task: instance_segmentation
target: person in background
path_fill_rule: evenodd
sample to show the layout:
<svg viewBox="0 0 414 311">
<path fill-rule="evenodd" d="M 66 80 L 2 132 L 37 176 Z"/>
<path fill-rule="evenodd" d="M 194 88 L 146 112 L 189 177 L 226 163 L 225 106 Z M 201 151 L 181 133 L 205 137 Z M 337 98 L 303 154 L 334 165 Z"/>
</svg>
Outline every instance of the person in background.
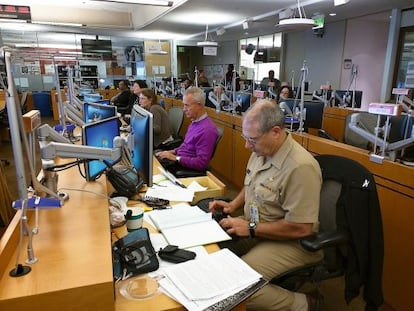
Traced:
<svg viewBox="0 0 414 311">
<path fill-rule="evenodd" d="M 244 186 L 239 194 L 230 202 L 218 200 L 210 202 L 209 210 L 213 212 L 220 209 L 225 213 L 231 215 L 239 209 L 243 209 L 243 215 L 239 217 L 229 216 L 218 222 L 234 239 L 219 243 L 220 248 L 227 247 L 268 280 L 293 268 L 319 261 L 324 255 L 320 252 L 308 252 L 300 245 L 299 240 L 318 231 L 318 219 L 322 179 L 320 167 L 312 155 L 293 139 L 284 126 L 284 115 L 279 106 L 268 100 L 260 100 L 247 110 L 242 123 L 242 135 L 246 141 L 245 145 L 252 153 L 247 165 Z M 290 291 L 269 283 L 252 296 L 247 302 L 247 310 L 283 310 L 302 311 L 313 310 L 317 302 L 313 297 Z"/>
<path fill-rule="evenodd" d="M 139 102 L 139 94 L 140 94 L 142 89 L 147 88 L 148 88 L 148 86 L 145 80 L 135 80 L 133 84 L 132 91 L 134 95 L 133 98 L 132 105 L 134 104 L 138 104 Z"/>
<path fill-rule="evenodd" d="M 262 92 L 263 91 L 268 91 L 270 87 L 272 91 L 272 92 L 276 94 L 279 90 L 281 86 L 281 82 L 273 76 L 275 76 L 275 74 L 274 70 L 269 70 L 268 73 L 268 77 L 263 78 L 260 84 Z"/>
<path fill-rule="evenodd" d="M 123 80 L 119 82 L 119 88 L 120 92 L 111 98 L 111 103 L 117 107 L 118 112 L 122 114 L 122 115 L 129 114 L 130 114 L 130 103 L 131 93 L 128 85 L 128 81 L 127 80 Z"/>
<path fill-rule="evenodd" d="M 168 115 L 164 108 L 157 102 L 157 97 L 152 89 L 145 88 L 140 91 L 139 97 L 139 102 L 140 106 L 149 111 L 153 114 L 153 140 L 154 148 L 156 148 L 163 143 L 166 143 L 173 140 L 172 135 L 172 130 L 170 124 Z"/>
<path fill-rule="evenodd" d="M 157 152 L 156 155 L 164 167 L 173 173 L 181 168 L 188 168 L 201 171 L 205 171 L 213 154 L 215 143 L 218 137 L 218 130 L 214 123 L 208 116 L 205 107 L 205 94 L 203 90 L 199 88 L 193 87 L 185 91 L 183 98 L 183 107 L 185 115 L 192 121 L 189 126 L 183 142 L 178 148 L 172 150 Z"/>
<path fill-rule="evenodd" d="M 291 87 L 287 85 L 285 85 L 280 88 L 277 98 L 277 102 L 279 102 L 284 99 L 294 98 L 294 94 L 293 91 Z"/>
<path fill-rule="evenodd" d="M 199 70 L 198 81 L 198 86 L 201 87 L 210 87 L 210 84 L 207 77 L 206 76 L 205 71 L 202 69 Z"/>
<path fill-rule="evenodd" d="M 227 71 L 225 75 L 224 83 L 228 91 L 229 90 L 233 90 L 233 76 L 235 73 L 235 83 L 236 91 L 239 91 L 240 89 L 240 78 L 238 73 L 236 72 L 238 71 L 234 71 L 234 66 L 233 64 L 229 64 L 227 68 Z"/>
</svg>

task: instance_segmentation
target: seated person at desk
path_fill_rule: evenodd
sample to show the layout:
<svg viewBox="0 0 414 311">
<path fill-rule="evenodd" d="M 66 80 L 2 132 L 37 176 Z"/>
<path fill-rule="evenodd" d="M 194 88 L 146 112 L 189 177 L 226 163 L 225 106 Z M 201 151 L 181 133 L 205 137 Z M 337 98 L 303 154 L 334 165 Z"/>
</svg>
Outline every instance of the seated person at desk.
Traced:
<svg viewBox="0 0 414 311">
<path fill-rule="evenodd" d="M 277 79 L 274 77 L 275 73 L 274 70 L 269 70 L 268 75 L 268 77 L 263 78 L 260 84 L 261 90 L 264 91 L 268 91 L 269 87 L 270 89 L 271 87 L 273 92 L 277 92 L 281 86 L 281 82 Z"/>
<path fill-rule="evenodd" d="M 153 138 L 154 148 L 155 148 L 162 144 L 173 140 L 172 135 L 172 130 L 169 122 L 169 118 L 167 113 L 163 107 L 157 102 L 157 97 L 152 89 L 145 88 L 141 90 L 139 97 L 139 102 L 140 106 L 149 111 L 153 114 Z"/>
<path fill-rule="evenodd" d="M 157 158 L 164 167 L 173 173 L 182 168 L 187 168 L 195 170 L 203 171 L 207 168 L 213 152 L 215 143 L 218 136 L 218 132 L 216 126 L 208 116 L 205 107 L 205 95 L 203 90 L 199 88 L 193 87 L 185 91 L 183 98 L 183 107 L 186 117 L 190 118 L 192 122 L 189 126 L 183 142 L 177 149 L 165 151 L 156 152 Z"/>
<path fill-rule="evenodd" d="M 224 217 L 219 223 L 229 234 L 233 235 L 233 240 L 219 243 L 220 248 L 227 247 L 240 257 L 267 280 L 293 268 L 321 260 L 323 254 L 319 252 L 313 253 L 304 250 L 298 240 L 317 231 L 320 195 L 322 180 L 320 167 L 312 155 L 299 145 L 284 128 L 284 115 L 278 106 L 267 100 L 260 100 L 247 110 L 242 123 L 243 136 L 246 141 L 245 147 L 251 150 L 252 154 L 247 165 L 244 188 L 230 203 L 216 200 L 210 203 L 209 209 L 213 212 L 218 209 L 223 209 L 223 212 L 230 215 L 240 208 L 244 209 L 243 217 Z M 308 310 L 308 303 L 314 305 L 315 299 L 300 293 L 294 293 L 272 284 L 268 284 L 253 295 L 247 303 L 247 310 Z"/>
<path fill-rule="evenodd" d="M 294 98 L 293 90 L 292 90 L 290 86 L 286 85 L 285 85 L 281 87 L 278 93 L 277 100 L 278 103 L 284 99 L 289 99 Z"/>
<path fill-rule="evenodd" d="M 206 76 L 205 71 L 201 69 L 200 71 L 199 69 L 198 82 L 198 86 L 201 87 L 210 87 L 210 85 Z"/>
<path fill-rule="evenodd" d="M 124 80 L 119 82 L 119 86 L 120 92 L 111 98 L 111 103 L 117 107 L 118 112 L 122 114 L 122 115 L 126 114 L 130 114 L 131 110 L 130 103 L 131 94 L 130 90 L 128 86 L 128 80 Z"/>
</svg>

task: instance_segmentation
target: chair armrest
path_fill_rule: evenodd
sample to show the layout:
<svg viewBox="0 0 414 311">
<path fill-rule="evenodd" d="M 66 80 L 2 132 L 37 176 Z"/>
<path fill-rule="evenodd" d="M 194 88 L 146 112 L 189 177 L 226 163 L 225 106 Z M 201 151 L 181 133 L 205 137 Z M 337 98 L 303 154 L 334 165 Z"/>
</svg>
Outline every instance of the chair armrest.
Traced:
<svg viewBox="0 0 414 311">
<path fill-rule="evenodd" d="M 348 241 L 348 236 L 345 232 L 337 231 L 330 231 L 328 232 L 321 232 L 306 238 L 300 240 L 300 243 L 304 249 L 309 250 L 307 251 L 315 252 L 323 248 L 338 245 Z"/>
</svg>

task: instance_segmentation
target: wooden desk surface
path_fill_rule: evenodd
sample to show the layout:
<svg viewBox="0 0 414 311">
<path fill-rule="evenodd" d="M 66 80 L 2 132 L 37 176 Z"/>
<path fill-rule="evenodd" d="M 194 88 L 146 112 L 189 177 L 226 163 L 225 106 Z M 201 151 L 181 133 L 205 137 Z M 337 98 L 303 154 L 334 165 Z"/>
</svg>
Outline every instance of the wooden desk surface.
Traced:
<svg viewBox="0 0 414 311">
<path fill-rule="evenodd" d="M 24 276 L 16 278 L 9 277 L 9 272 L 16 266 L 17 246 L 7 251 L 2 250 L 0 261 L 9 263 L 1 270 L 0 305 L 0 310 L 84 310 L 92 308 L 98 310 L 114 310 L 114 301 L 111 248 L 109 216 L 107 198 L 92 193 L 68 190 L 70 197 L 61 209 L 39 210 L 39 233 L 33 237 L 33 249 L 38 261 L 31 265 L 32 271 Z M 104 179 L 91 183 L 83 182 L 76 167 L 59 174 L 59 187 L 92 191 L 99 194 L 106 195 L 107 191 Z M 19 262 L 24 264 L 27 257 L 26 246 L 28 237 L 24 237 Z M 34 226 L 34 218 L 31 211 L 30 216 L 30 227 Z M 14 225 L 18 228 L 18 222 Z"/>
<path fill-rule="evenodd" d="M 61 209 L 39 210 L 39 233 L 33 237 L 34 254 L 39 261 L 31 265 L 32 271 L 27 275 L 16 278 L 9 277 L 9 272 L 16 266 L 20 211 L 16 214 L 0 242 L 0 310 L 116 310 L 120 311 L 136 309 L 145 310 L 186 310 L 179 304 L 162 293 L 148 299 L 138 300 L 128 300 L 121 295 L 118 289 L 121 284 L 117 284 L 114 289 L 112 270 L 111 239 L 108 206 L 108 201 L 105 197 L 108 192 L 108 187 L 104 177 L 95 182 L 85 182 L 79 174 L 76 166 L 59 174 L 58 188 L 68 193 L 70 197 Z M 25 265 L 27 238 L 24 236 L 19 262 Z M 206 246 L 208 252 L 216 251 L 219 247 L 215 244 Z M 30 227 L 34 225 L 33 212 L 28 212 Z M 236 310 L 245 310 L 245 305 L 241 304 Z M 94 193 L 71 190 L 65 188 L 91 191 Z M 126 233 L 117 232 L 121 235 Z"/>
</svg>

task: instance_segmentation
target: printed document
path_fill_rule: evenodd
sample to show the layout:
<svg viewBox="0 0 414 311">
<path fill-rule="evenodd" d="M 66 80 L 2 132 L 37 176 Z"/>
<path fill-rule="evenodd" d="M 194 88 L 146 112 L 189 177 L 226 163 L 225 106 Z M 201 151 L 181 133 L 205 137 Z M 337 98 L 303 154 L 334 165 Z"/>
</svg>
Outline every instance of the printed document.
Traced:
<svg viewBox="0 0 414 311">
<path fill-rule="evenodd" d="M 206 213 L 198 208 L 197 206 L 179 205 L 174 205 L 171 209 L 159 210 L 155 210 L 147 213 L 149 218 L 156 228 L 162 233 L 169 244 L 176 245 L 181 248 L 185 248 L 209 244 L 227 240 L 230 240 L 231 238 L 212 217 L 210 213 Z"/>
<path fill-rule="evenodd" d="M 163 268 L 160 272 L 166 277 L 159 281 L 162 289 L 164 291 L 186 307 L 190 311 L 195 311 L 202 310 L 234 294 L 251 285 L 256 283 L 261 279 L 261 275 L 254 270 L 241 259 L 227 249 L 223 249 L 219 251 L 212 253 L 197 260 L 193 260 Z"/>
</svg>

